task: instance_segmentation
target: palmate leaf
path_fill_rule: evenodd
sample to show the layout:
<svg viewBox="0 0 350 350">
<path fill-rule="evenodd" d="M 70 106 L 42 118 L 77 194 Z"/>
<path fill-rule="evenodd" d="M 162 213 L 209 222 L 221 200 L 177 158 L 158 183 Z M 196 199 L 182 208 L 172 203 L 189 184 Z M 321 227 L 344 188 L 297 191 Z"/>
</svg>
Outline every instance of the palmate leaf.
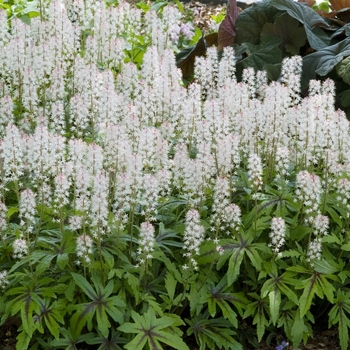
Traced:
<svg viewBox="0 0 350 350">
<path fill-rule="evenodd" d="M 58 322 L 62 324 L 64 323 L 62 314 L 64 314 L 62 309 L 59 307 L 59 303 L 55 302 L 50 306 L 50 299 L 43 299 L 39 296 L 34 293 L 31 293 L 32 299 L 40 306 L 40 310 L 37 316 L 34 317 L 35 322 L 40 332 L 44 333 L 44 329 L 43 327 L 44 323 L 49 330 L 52 335 L 58 340 L 60 332 L 59 330 L 60 326 L 59 326 Z"/>
<path fill-rule="evenodd" d="M 51 346 L 58 347 L 59 349 L 63 348 L 66 350 L 75 350 L 77 349 L 76 345 L 83 342 L 87 342 L 88 344 L 88 341 L 95 338 L 97 336 L 93 333 L 89 333 L 77 336 L 75 330 L 74 332 L 71 328 L 67 329 L 66 329 L 62 327 L 61 326 L 60 331 L 61 335 L 65 338 L 55 339 L 51 342 Z"/>
<path fill-rule="evenodd" d="M 252 317 L 253 317 L 253 324 L 258 326 L 257 327 L 257 331 L 258 341 L 260 342 L 265 332 L 265 329 L 269 324 L 270 323 L 266 317 L 264 313 L 268 311 L 268 303 L 267 303 L 265 298 L 263 298 L 256 293 L 248 293 L 252 298 L 256 300 L 256 301 L 251 302 L 247 305 L 243 318 Z"/>
<path fill-rule="evenodd" d="M 342 350 L 348 349 L 349 339 L 349 335 L 350 321 L 347 315 L 350 315 L 350 292 L 345 293 L 343 290 L 337 290 L 337 296 L 334 301 L 334 305 L 329 313 L 329 327 L 338 323 L 339 338 L 341 347 Z"/>
<path fill-rule="evenodd" d="M 125 344 L 129 341 L 125 338 L 121 337 L 120 333 L 113 329 L 111 329 L 111 334 L 107 337 L 105 337 L 100 334 L 102 336 L 96 337 L 96 336 L 92 339 L 87 340 L 86 343 L 93 345 L 91 344 L 99 345 L 98 349 L 96 350 L 122 350 L 122 346 L 119 345 L 121 344 Z"/>
<path fill-rule="evenodd" d="M 111 279 L 105 288 L 99 285 L 97 280 L 94 279 L 95 288 L 93 288 L 87 280 L 82 276 L 76 273 L 72 273 L 75 282 L 92 301 L 88 303 L 85 303 L 74 306 L 70 309 L 77 310 L 71 319 L 71 327 L 79 334 L 84 326 L 87 325 L 88 330 L 91 330 L 93 326 L 93 319 L 96 314 L 97 326 L 103 336 L 107 337 L 111 325 L 107 313 L 117 322 L 122 322 L 123 318 L 123 315 L 119 308 L 123 308 L 125 304 L 119 296 L 114 296 L 110 297 L 111 293 L 113 292 L 114 284 Z"/>
<path fill-rule="evenodd" d="M 279 317 L 280 311 L 281 299 L 282 293 L 291 301 L 298 306 L 299 302 L 296 295 L 285 283 L 285 275 L 279 276 L 278 277 L 277 272 L 278 271 L 274 270 L 268 274 L 273 278 L 268 279 L 263 285 L 261 289 L 261 293 L 262 299 L 268 295 L 269 299 L 269 304 L 271 319 L 274 326 L 277 322 Z"/>
<path fill-rule="evenodd" d="M 297 289 L 304 288 L 303 292 L 299 300 L 300 313 L 300 317 L 303 318 L 310 309 L 313 300 L 316 295 L 321 298 L 323 298 L 325 294 L 329 302 L 333 303 L 333 296 L 335 289 L 332 284 L 328 282 L 326 274 L 322 274 L 316 271 L 308 271 L 307 273 L 311 274 L 311 276 L 305 280 L 302 280 L 300 284 L 296 286 Z M 337 277 L 330 275 L 329 274 L 329 278 L 333 279 Z M 294 268 L 288 268 L 288 270 L 292 270 Z"/>
<path fill-rule="evenodd" d="M 222 318 L 210 319 L 208 313 L 200 314 L 198 316 L 191 320 L 186 319 L 186 321 L 190 326 L 187 332 L 188 335 L 194 334 L 196 338 L 197 342 L 200 346 L 200 350 L 221 348 L 233 350 L 241 350 L 243 349 L 242 345 L 237 342 L 233 337 L 236 333 L 232 330 L 232 326 L 229 321 Z"/>
<path fill-rule="evenodd" d="M 157 318 L 155 312 L 151 306 L 145 314 L 140 315 L 134 311 L 130 312 L 135 323 L 126 322 L 118 328 L 118 330 L 125 333 L 137 333 L 134 339 L 124 346 L 127 349 L 135 349 L 142 350 L 147 343 L 151 350 L 158 350 L 163 349 L 160 343 L 164 343 L 176 349 L 181 349 L 185 350 L 190 349 L 183 341 L 177 332 L 170 331 L 170 327 L 178 325 L 179 320 L 176 318 L 168 316 L 164 316 Z"/>
<path fill-rule="evenodd" d="M 220 308 L 225 319 L 229 320 L 236 329 L 238 327 L 237 314 L 232 308 L 230 304 L 236 307 L 237 310 L 240 315 L 243 316 L 243 308 L 247 305 L 248 301 L 244 296 L 243 293 L 233 293 L 225 292 L 225 290 L 229 290 L 227 282 L 227 276 L 225 275 L 219 283 L 215 287 L 213 286 L 209 289 L 206 300 L 208 304 L 208 310 L 211 316 L 214 317 L 217 311 L 217 305 Z"/>
</svg>

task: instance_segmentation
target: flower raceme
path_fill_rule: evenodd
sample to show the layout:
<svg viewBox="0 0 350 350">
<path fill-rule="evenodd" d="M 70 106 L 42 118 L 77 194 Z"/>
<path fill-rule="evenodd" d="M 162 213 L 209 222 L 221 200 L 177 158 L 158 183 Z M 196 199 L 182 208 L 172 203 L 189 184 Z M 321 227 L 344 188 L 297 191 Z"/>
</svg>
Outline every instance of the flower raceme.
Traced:
<svg viewBox="0 0 350 350">
<path fill-rule="evenodd" d="M 282 218 L 278 217 L 274 217 L 271 221 L 271 227 L 270 225 L 271 230 L 269 235 L 271 240 L 270 245 L 275 253 L 279 253 L 281 248 L 285 242 L 286 234 L 286 227 L 285 220 Z"/>
<path fill-rule="evenodd" d="M 194 209 L 191 209 L 187 212 L 185 222 L 186 226 L 184 236 L 184 246 L 185 252 L 183 255 L 189 259 L 190 266 L 197 270 L 197 263 L 194 256 L 199 254 L 199 250 L 200 246 L 204 239 L 205 229 L 200 223 L 200 215 L 198 211 Z"/>
</svg>

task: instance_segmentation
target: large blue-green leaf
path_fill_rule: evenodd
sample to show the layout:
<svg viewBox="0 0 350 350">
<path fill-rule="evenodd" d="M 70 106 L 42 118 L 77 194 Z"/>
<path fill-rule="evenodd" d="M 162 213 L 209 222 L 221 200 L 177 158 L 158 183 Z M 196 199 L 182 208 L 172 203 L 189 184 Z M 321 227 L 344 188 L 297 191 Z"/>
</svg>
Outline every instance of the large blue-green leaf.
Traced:
<svg viewBox="0 0 350 350">
<path fill-rule="evenodd" d="M 262 29 L 261 36 L 271 37 L 275 37 L 283 39 L 283 44 L 286 51 L 294 55 L 299 53 L 300 48 L 306 44 L 306 36 L 304 28 L 300 24 L 296 19 L 290 16 L 286 13 L 285 13 L 278 17 L 277 17 L 274 24 L 270 23 L 266 23 Z"/>
<path fill-rule="evenodd" d="M 350 55 L 350 38 L 346 38 L 340 42 L 308 55 L 303 58 L 303 79 L 307 81 L 315 77 L 315 73 L 324 76 L 331 72 L 334 67 L 346 57 Z"/>
<path fill-rule="evenodd" d="M 282 11 L 286 11 L 289 15 L 297 20 L 304 25 L 305 31 L 310 45 L 313 49 L 318 50 L 328 46 L 330 41 L 329 36 L 324 33 L 320 28 L 315 29 L 320 26 L 325 27 L 329 27 L 329 24 L 315 11 L 304 4 L 296 2 L 292 0 L 271 0 L 271 5 L 277 9 Z"/>
<path fill-rule="evenodd" d="M 304 27 L 310 46 L 315 50 L 320 50 L 329 46 L 330 42 L 330 37 L 319 27 L 310 28 L 308 25 L 304 25 Z"/>
<path fill-rule="evenodd" d="M 303 24 L 307 24 L 311 28 L 315 26 L 320 26 L 329 27 L 329 25 L 322 16 L 321 16 L 314 10 L 310 8 L 305 4 L 299 3 L 292 0 L 271 0 L 270 2 L 272 6 L 282 11 L 287 11 L 290 16 L 296 19 Z"/>
<path fill-rule="evenodd" d="M 265 64 L 268 63 L 272 64 L 281 62 L 282 58 L 282 53 L 278 46 L 283 42 L 283 39 L 274 37 L 264 37 L 264 41 L 263 41 L 258 45 L 254 45 L 248 42 L 243 44 L 247 49 L 248 53 L 248 57 L 242 60 L 242 64 L 244 68 L 252 67 L 257 70 L 263 70 Z"/>
<path fill-rule="evenodd" d="M 240 13 L 236 21 L 235 27 L 236 29 L 236 43 L 239 44 L 246 43 L 250 43 L 255 45 L 259 44 L 260 40 L 260 34 L 263 28 L 266 23 L 274 23 L 276 17 L 282 13 L 272 6 L 271 6 L 269 1 L 263 1 L 261 2 L 255 3 Z"/>
</svg>

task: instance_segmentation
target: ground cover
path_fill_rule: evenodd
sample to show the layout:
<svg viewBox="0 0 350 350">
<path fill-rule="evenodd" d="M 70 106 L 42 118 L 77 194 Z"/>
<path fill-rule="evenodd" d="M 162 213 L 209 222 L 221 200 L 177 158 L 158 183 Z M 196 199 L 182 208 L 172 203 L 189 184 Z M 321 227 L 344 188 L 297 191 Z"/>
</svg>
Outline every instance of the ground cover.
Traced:
<svg viewBox="0 0 350 350">
<path fill-rule="evenodd" d="M 35 11 L 17 13 L 16 7 L 0 12 L 2 39 L 0 59 L 3 70 L 0 74 L 1 203 L 0 305 L 2 346 L 20 349 L 137 349 L 150 348 L 203 349 L 283 348 L 307 348 L 348 347 L 348 329 L 350 325 L 349 258 L 350 158 L 349 123 L 344 112 L 336 108 L 336 84 L 330 79 L 310 80 L 307 97 L 301 93 L 302 59 L 300 54 L 282 58 L 279 81 L 270 81 L 266 70 L 240 69 L 239 62 L 249 57 L 237 47 L 224 47 L 220 60 L 215 47 L 205 47 L 206 55 L 195 59 L 193 82 L 186 86 L 173 56 L 196 44 L 197 31 L 178 10 L 182 6 L 170 6 L 166 3 L 130 5 L 88 1 L 69 3 L 54 1 L 49 5 L 41 1 Z M 275 21 L 287 20 L 286 13 L 269 8 Z M 297 26 L 300 33 L 308 29 L 306 19 Z M 300 5 L 290 4 L 292 13 Z"/>
</svg>

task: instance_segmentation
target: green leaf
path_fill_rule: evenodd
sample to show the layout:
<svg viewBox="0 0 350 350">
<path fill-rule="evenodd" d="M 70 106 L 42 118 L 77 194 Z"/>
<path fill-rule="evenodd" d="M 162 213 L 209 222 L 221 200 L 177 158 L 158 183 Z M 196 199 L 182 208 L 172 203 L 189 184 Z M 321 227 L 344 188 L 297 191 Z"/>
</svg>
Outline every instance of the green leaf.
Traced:
<svg viewBox="0 0 350 350">
<path fill-rule="evenodd" d="M 151 7 L 152 10 L 156 12 L 157 12 L 161 9 L 167 5 L 168 5 L 168 2 L 166 1 L 159 1 L 154 3 L 153 3 Z"/>
<path fill-rule="evenodd" d="M 178 7 L 180 12 L 183 13 L 184 13 L 184 8 L 182 4 L 179 0 L 175 0 L 176 3 Z"/>
<path fill-rule="evenodd" d="M 337 290 L 337 296 L 334 302 L 335 305 L 332 308 L 329 313 L 329 327 L 338 323 L 338 328 L 340 344 L 342 350 L 347 350 L 349 342 L 349 335 L 350 321 L 347 315 L 350 311 L 350 302 L 349 304 L 350 296 L 350 292 L 346 293 L 341 290 Z"/>
<path fill-rule="evenodd" d="M 64 253 L 62 254 L 58 254 L 57 257 L 56 261 L 58 266 L 61 270 L 64 270 L 69 261 L 69 255 L 68 253 Z"/>
<path fill-rule="evenodd" d="M 310 46 L 315 50 L 319 50 L 324 48 L 328 46 L 331 39 L 327 36 L 319 29 L 314 30 L 314 27 L 318 26 L 329 27 L 328 23 L 319 15 L 314 10 L 303 4 L 289 0 L 271 0 L 271 5 L 278 9 L 278 10 L 285 11 L 292 17 L 294 18 L 304 25 L 304 28 L 309 41 Z"/>
<path fill-rule="evenodd" d="M 78 285 L 80 287 L 87 297 L 88 296 L 91 300 L 95 300 L 99 298 L 98 297 L 92 286 L 90 284 L 83 276 L 72 272 L 71 274 L 77 286 Z"/>
<path fill-rule="evenodd" d="M 241 44 L 246 47 L 248 52 L 248 56 L 242 60 L 242 64 L 245 69 L 251 67 L 257 70 L 263 70 L 264 65 L 268 63 L 272 64 L 281 62 L 282 58 L 282 53 L 278 46 L 283 42 L 283 39 L 274 37 L 265 37 L 263 42 L 258 45 L 254 45 L 248 42 Z"/>
<path fill-rule="evenodd" d="M 282 64 L 280 63 L 270 64 L 268 63 L 263 66 L 263 70 L 267 72 L 267 76 L 270 81 L 277 81 L 281 74 L 281 70 Z"/>
<path fill-rule="evenodd" d="M 11 216 L 19 211 L 20 210 L 16 207 L 9 207 L 7 213 L 7 218 L 11 218 Z"/>
<path fill-rule="evenodd" d="M 316 73 L 322 76 L 327 75 L 338 63 L 342 61 L 345 57 L 350 56 L 350 38 L 347 38 L 333 45 L 327 47 L 317 52 L 308 55 L 303 58 L 303 69 L 304 79 L 313 79 Z"/>
<path fill-rule="evenodd" d="M 343 223 L 341 218 L 340 217 L 336 212 L 334 209 L 329 206 L 326 206 L 325 210 L 327 211 L 325 212 L 328 212 L 334 221 L 339 227 L 343 227 Z"/>
<path fill-rule="evenodd" d="M 295 304 L 298 305 L 299 303 L 297 296 L 292 290 L 283 283 L 279 283 L 278 286 L 279 290 L 291 301 Z"/>
<path fill-rule="evenodd" d="M 186 350 L 190 348 L 183 342 L 180 336 L 174 333 L 170 333 L 169 327 L 178 323 L 177 318 L 165 316 L 157 318 L 152 307 L 150 307 L 146 313 L 142 315 L 140 315 L 134 311 L 130 312 L 135 323 L 126 322 L 118 328 L 118 330 L 127 333 L 138 333 L 132 341 L 125 345 L 125 349 L 143 349 L 147 342 L 151 350 L 157 350 L 162 348 L 159 342 L 165 343 L 178 349 L 182 349 Z"/>
<path fill-rule="evenodd" d="M 269 1 L 265 1 L 261 2 L 253 3 L 251 6 L 240 13 L 236 21 L 235 27 L 237 32 L 236 39 L 236 44 L 250 43 L 257 46 L 260 42 L 260 35 L 265 24 L 268 23 L 274 23 L 276 17 L 282 13 L 271 5 Z"/>
<path fill-rule="evenodd" d="M 299 300 L 300 310 L 300 317 L 302 318 L 310 309 L 317 287 L 317 276 L 315 272 L 310 278 L 305 281 L 305 285 L 304 290 Z"/>
<path fill-rule="evenodd" d="M 104 337 L 108 337 L 109 331 L 109 329 L 111 325 L 108 319 L 108 317 L 106 313 L 106 308 L 102 305 L 98 305 L 100 306 L 96 307 L 96 316 L 98 328 L 101 333 Z"/>
<path fill-rule="evenodd" d="M 344 58 L 341 62 L 337 64 L 336 69 L 337 73 L 343 80 L 345 82 L 350 85 L 350 56 Z"/>
<path fill-rule="evenodd" d="M 255 316 L 252 323 L 257 325 L 257 332 L 258 340 L 260 343 L 265 332 L 265 327 L 269 325 L 269 323 L 267 319 L 263 310 L 260 310 Z"/>
<path fill-rule="evenodd" d="M 350 251 L 350 243 L 345 243 L 347 244 L 342 245 L 341 249 L 345 251 Z"/>
<path fill-rule="evenodd" d="M 48 255 L 44 257 L 43 258 L 38 264 L 36 268 L 37 277 L 38 276 L 40 276 L 43 272 L 47 270 L 51 263 L 51 262 L 55 256 L 53 255 Z"/>
<path fill-rule="evenodd" d="M 303 24 L 308 24 L 311 28 L 315 26 L 322 26 L 326 28 L 329 26 L 325 19 L 321 16 L 315 11 L 304 4 L 299 3 L 289 0 L 271 0 L 270 2 L 272 6 L 282 11 L 287 11 L 290 16 L 296 19 Z"/>
<path fill-rule="evenodd" d="M 295 315 L 293 325 L 291 329 L 292 340 L 293 342 L 294 347 L 297 347 L 301 342 L 305 333 L 308 333 L 308 329 L 306 325 L 305 324 L 303 317 L 300 317 L 300 313 L 298 309 Z"/>
<path fill-rule="evenodd" d="M 280 306 L 281 302 L 281 293 L 278 291 L 274 290 L 269 293 L 270 309 L 271 318 L 273 325 L 276 325 L 278 319 Z"/>
<path fill-rule="evenodd" d="M 213 33 L 206 36 L 202 35 L 202 36 L 199 40 L 195 46 L 190 47 L 186 48 L 177 54 L 176 55 L 176 61 L 177 67 L 181 69 L 184 79 L 188 79 L 192 77 L 194 72 L 194 65 L 196 57 L 204 56 L 208 47 L 212 46 L 217 44 L 217 39 L 218 35 L 217 33 Z"/>
<path fill-rule="evenodd" d="M 228 285 L 232 285 L 232 284 L 236 279 L 239 274 L 241 264 L 244 256 L 245 250 L 243 249 L 236 249 L 232 254 L 229 260 L 229 264 L 227 273 L 228 277 Z"/>
<path fill-rule="evenodd" d="M 146 344 L 147 344 L 148 338 L 143 334 L 137 334 L 134 339 L 124 346 L 127 349 L 133 350 L 136 349 L 143 349 Z"/>
<path fill-rule="evenodd" d="M 247 247 L 246 252 L 252 264 L 257 270 L 261 270 L 261 265 L 263 261 L 261 257 L 261 253 L 258 252 L 258 250 L 270 254 L 270 248 L 264 243 L 253 243 Z"/>
<path fill-rule="evenodd" d="M 323 259 L 322 260 L 318 260 L 314 261 L 314 270 L 320 273 L 325 274 L 334 274 L 337 272 L 339 272 L 339 269 L 334 266 L 331 265 L 327 260 Z"/>
<path fill-rule="evenodd" d="M 329 302 L 333 304 L 334 300 L 334 295 L 335 289 L 331 283 L 329 283 L 325 276 L 321 275 L 318 276 L 318 281 L 320 285 L 322 288 L 323 293 L 325 294 Z"/>
<path fill-rule="evenodd" d="M 315 50 L 320 50 L 327 47 L 330 43 L 330 39 L 328 35 L 319 27 L 315 27 L 311 29 L 309 26 L 305 25 L 304 28 L 307 35 L 310 46 Z"/>
<path fill-rule="evenodd" d="M 95 313 L 96 309 L 94 305 L 90 303 L 86 303 L 88 304 L 82 304 L 75 307 L 76 311 L 72 317 L 71 316 L 70 325 L 71 327 L 74 332 L 75 336 L 79 336 L 83 327 L 87 324 L 90 329 L 89 325 L 92 325 L 92 320 Z"/>
<path fill-rule="evenodd" d="M 30 337 L 24 330 L 22 330 L 17 337 L 16 350 L 24 350 L 28 349 L 29 343 L 31 339 L 31 335 Z"/>
<path fill-rule="evenodd" d="M 307 39 L 304 28 L 300 26 L 299 22 L 295 19 L 286 13 L 276 18 L 275 24 L 270 23 L 266 23 L 263 28 L 261 34 L 262 37 L 276 37 L 282 39 L 284 44 L 285 50 L 293 55 L 299 54 L 300 48 L 305 45 Z"/>
<path fill-rule="evenodd" d="M 339 337 L 341 348 L 342 350 L 346 350 L 348 349 L 349 341 L 349 333 L 350 321 L 347 317 L 343 312 L 340 312 L 341 314 L 339 318 L 339 324 L 338 329 L 339 333 Z"/>
<path fill-rule="evenodd" d="M 350 105 L 350 90 L 346 90 L 339 93 L 339 95 L 341 98 L 341 105 L 344 107 L 349 107 Z"/>
<path fill-rule="evenodd" d="M 165 280 L 165 286 L 169 297 L 171 301 L 174 300 L 175 291 L 177 283 L 177 282 L 171 273 L 167 272 Z"/>
</svg>

